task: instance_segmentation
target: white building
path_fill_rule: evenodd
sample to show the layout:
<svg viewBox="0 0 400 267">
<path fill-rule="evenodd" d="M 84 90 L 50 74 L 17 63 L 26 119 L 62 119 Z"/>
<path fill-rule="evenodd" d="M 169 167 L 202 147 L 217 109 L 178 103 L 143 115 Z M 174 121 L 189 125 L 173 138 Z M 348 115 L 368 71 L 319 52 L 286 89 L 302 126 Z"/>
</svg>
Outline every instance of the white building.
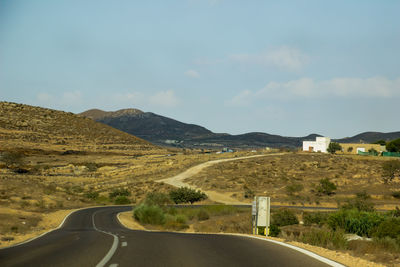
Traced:
<svg viewBox="0 0 400 267">
<path fill-rule="evenodd" d="M 327 153 L 327 149 L 331 141 L 332 140 L 328 137 L 316 137 L 316 141 L 303 141 L 303 151 L 314 152 L 318 152 Z"/>
</svg>

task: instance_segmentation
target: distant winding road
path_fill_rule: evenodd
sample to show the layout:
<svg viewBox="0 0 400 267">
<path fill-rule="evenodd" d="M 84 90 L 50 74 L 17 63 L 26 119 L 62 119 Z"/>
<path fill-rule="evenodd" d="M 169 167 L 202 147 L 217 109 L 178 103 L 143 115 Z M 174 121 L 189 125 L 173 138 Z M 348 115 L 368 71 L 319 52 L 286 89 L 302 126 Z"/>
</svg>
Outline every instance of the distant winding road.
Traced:
<svg viewBox="0 0 400 267">
<path fill-rule="evenodd" d="M 74 212 L 68 217 L 60 228 L 32 241 L 16 246 L 0 250 L 0 266 L 108 266 L 112 267 L 123 266 L 308 266 L 342 266 L 331 261 L 324 263 L 314 258 L 292 249 L 274 243 L 242 236 L 210 234 L 192 234 L 130 230 L 122 226 L 116 217 L 119 212 L 131 210 L 129 206 L 119 207 L 101 207 L 84 209 Z"/>
</svg>

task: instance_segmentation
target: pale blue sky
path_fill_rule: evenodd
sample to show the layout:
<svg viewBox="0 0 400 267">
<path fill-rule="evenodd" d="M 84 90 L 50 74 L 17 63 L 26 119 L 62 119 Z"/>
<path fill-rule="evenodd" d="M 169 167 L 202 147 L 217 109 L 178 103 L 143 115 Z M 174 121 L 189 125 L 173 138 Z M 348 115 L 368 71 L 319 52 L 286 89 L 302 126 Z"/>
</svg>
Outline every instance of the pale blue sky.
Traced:
<svg viewBox="0 0 400 267">
<path fill-rule="evenodd" d="M 258 131 L 289 136 L 303 136 L 313 132 L 337 138 L 349 136 L 365 131 L 400 131 L 400 1 L 345 0 L 341 1 L 261 1 L 183 0 L 158 1 L 62 0 L 0 0 L 0 100 L 23 103 L 79 113 L 93 107 L 109 111 L 125 108 L 137 108 L 174 118 L 183 122 L 199 124 L 215 132 L 227 132 L 233 134 Z"/>
</svg>

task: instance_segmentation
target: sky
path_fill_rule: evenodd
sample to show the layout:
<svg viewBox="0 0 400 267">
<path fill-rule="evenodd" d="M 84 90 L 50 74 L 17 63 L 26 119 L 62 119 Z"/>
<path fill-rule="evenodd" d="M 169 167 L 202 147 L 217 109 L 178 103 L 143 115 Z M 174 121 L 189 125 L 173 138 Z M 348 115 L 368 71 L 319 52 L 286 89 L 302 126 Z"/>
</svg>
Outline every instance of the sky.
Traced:
<svg viewBox="0 0 400 267">
<path fill-rule="evenodd" d="M 155 113 L 188 123 L 198 124 L 218 133 L 240 134 L 250 132 L 263 132 L 288 136 L 305 136 L 314 132 L 337 139 L 368 131 L 394 132 L 400 129 L 400 1 L 344 0 L 327 1 L 299 0 L 286 1 L 196 0 L 143 1 L 125 0 L 0 0 L 0 100 L 21 103 L 77 113 L 94 108 L 111 111 L 127 108 L 134 108 Z"/>
</svg>

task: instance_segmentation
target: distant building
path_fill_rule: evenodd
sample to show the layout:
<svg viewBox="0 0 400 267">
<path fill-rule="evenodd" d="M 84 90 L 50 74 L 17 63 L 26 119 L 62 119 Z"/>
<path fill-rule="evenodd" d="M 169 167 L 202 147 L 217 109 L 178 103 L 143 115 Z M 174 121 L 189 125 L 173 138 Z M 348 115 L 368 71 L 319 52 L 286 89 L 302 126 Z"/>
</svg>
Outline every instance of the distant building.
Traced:
<svg viewBox="0 0 400 267">
<path fill-rule="evenodd" d="M 314 152 L 318 152 L 327 153 L 327 149 L 331 141 L 332 140 L 328 137 L 316 137 L 316 141 L 303 141 L 303 151 Z"/>
<path fill-rule="evenodd" d="M 340 143 L 340 144 L 342 148 L 342 152 L 345 154 L 361 154 L 358 152 L 363 152 L 361 153 L 372 151 L 374 150 L 379 153 L 386 152 L 386 147 L 379 144 L 370 144 L 352 143 Z"/>
</svg>

